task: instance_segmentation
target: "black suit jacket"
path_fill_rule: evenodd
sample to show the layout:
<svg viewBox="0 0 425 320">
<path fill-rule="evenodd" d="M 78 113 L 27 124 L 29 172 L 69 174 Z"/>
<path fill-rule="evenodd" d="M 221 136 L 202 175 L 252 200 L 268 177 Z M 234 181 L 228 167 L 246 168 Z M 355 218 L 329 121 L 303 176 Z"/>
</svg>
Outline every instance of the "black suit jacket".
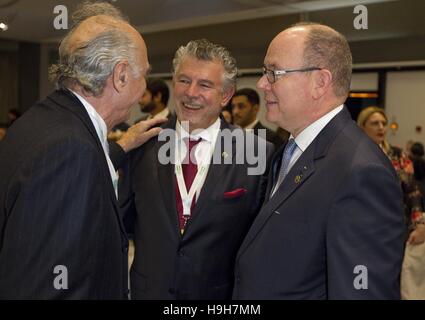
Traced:
<svg viewBox="0 0 425 320">
<path fill-rule="evenodd" d="M 284 142 L 279 136 L 277 133 L 270 129 L 266 127 L 265 127 L 259 120 L 255 126 L 254 126 L 253 130 L 256 135 L 258 135 L 259 130 L 262 129 L 266 130 L 266 140 L 270 142 L 274 145 L 275 149 L 276 150 L 277 150 L 281 147 Z"/>
<path fill-rule="evenodd" d="M 403 253 L 404 234 L 402 196 L 397 176 L 390 162 L 377 145 L 366 136 L 351 119 L 346 108 L 334 117 L 303 153 L 291 169 L 279 189 L 263 206 L 246 237 L 238 253 L 235 271 L 236 279 L 234 299 L 396 299 L 400 298 L 399 278 Z M 278 169 L 280 153 L 274 159 L 273 167 Z M 267 194 L 271 190 L 272 182 L 268 183 Z"/>
<path fill-rule="evenodd" d="M 0 299 L 54 299 L 59 298 L 82 299 L 124 299 L 127 294 L 127 242 L 105 156 L 93 125 L 84 107 L 72 93 L 60 90 L 53 93 L 44 100 L 35 105 L 13 124 L 0 148 Z M 63 267 L 59 273 L 54 273 L 56 265 L 67 267 L 67 290 L 55 289 L 55 280 L 65 285 Z"/>
<path fill-rule="evenodd" d="M 131 155 L 129 174 L 125 177 L 131 177 L 131 190 L 128 197 L 122 200 L 127 213 L 137 213 L 135 233 L 135 257 L 130 274 L 132 299 L 227 299 L 232 297 L 234 261 L 238 249 L 263 200 L 265 189 L 265 175 L 247 175 L 248 164 L 211 164 L 204 184 L 184 234 L 180 234 L 176 205 L 174 164 L 161 165 L 158 160 L 158 153 L 165 143 L 154 138 Z M 260 139 L 267 150 L 263 150 L 264 160 L 268 162 L 271 158 L 273 147 L 270 143 Z M 246 189 L 246 193 L 237 193 L 232 197 L 226 197 L 225 193 L 241 188 Z M 175 118 L 166 123 L 165 128 L 175 128 Z M 236 139 L 231 140 L 233 159 L 236 151 Z M 250 135 L 256 143 L 250 149 L 258 147 L 259 137 Z M 235 130 L 222 121 L 222 129 Z M 244 136 L 244 130 L 238 129 Z"/>
</svg>

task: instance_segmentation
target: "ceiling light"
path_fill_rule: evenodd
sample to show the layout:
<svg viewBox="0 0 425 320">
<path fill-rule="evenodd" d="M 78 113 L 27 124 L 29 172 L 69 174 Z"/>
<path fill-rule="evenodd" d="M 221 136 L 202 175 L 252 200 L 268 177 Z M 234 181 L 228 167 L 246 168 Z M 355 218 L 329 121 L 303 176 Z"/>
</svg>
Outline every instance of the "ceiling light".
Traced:
<svg viewBox="0 0 425 320">
<path fill-rule="evenodd" d="M 6 31 L 8 29 L 8 25 L 4 23 L 0 23 L 0 30 L 2 31 Z"/>
</svg>

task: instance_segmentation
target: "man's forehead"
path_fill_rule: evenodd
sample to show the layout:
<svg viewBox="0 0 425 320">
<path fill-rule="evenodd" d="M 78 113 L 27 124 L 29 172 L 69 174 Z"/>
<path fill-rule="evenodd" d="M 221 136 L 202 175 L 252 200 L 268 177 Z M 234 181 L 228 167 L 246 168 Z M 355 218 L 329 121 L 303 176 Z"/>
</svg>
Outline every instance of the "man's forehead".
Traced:
<svg viewBox="0 0 425 320">
<path fill-rule="evenodd" d="M 232 103 L 244 103 L 249 102 L 247 96 L 243 95 L 234 95 L 232 99 Z"/>
<path fill-rule="evenodd" d="M 282 59 L 288 59 L 295 60 L 302 59 L 302 55 L 304 46 L 304 42 L 305 38 L 303 34 L 284 33 L 282 32 L 277 36 L 273 39 L 269 46 L 264 60 L 264 64 L 268 67 L 278 67 L 281 65 Z"/>
</svg>

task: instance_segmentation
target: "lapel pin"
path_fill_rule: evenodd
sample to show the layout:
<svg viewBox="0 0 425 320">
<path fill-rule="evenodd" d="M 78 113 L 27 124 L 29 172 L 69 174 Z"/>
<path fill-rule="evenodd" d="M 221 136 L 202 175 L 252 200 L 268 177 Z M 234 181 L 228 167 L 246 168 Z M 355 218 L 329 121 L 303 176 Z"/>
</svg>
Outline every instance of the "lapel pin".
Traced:
<svg viewBox="0 0 425 320">
<path fill-rule="evenodd" d="M 297 185 L 301 180 L 302 175 L 301 177 L 301 175 L 297 175 L 294 180 L 294 181 Z"/>
<path fill-rule="evenodd" d="M 308 169 L 307 166 L 303 166 L 305 167 L 302 169 L 307 170 Z"/>
</svg>

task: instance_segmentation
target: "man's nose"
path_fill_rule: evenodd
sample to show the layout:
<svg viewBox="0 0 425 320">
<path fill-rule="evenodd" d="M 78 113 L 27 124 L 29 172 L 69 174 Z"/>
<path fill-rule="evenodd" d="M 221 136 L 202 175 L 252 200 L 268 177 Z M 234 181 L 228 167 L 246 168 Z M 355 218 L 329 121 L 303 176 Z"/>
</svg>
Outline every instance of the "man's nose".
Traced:
<svg viewBox="0 0 425 320">
<path fill-rule="evenodd" d="M 199 92 L 196 84 L 195 83 L 191 83 L 187 88 L 185 92 L 186 95 L 190 97 L 195 97 L 197 96 Z"/>
<path fill-rule="evenodd" d="M 265 91 L 266 90 L 270 89 L 270 85 L 271 86 L 266 76 L 267 75 L 262 75 L 260 79 L 258 81 L 256 85 L 258 89 Z"/>
</svg>

